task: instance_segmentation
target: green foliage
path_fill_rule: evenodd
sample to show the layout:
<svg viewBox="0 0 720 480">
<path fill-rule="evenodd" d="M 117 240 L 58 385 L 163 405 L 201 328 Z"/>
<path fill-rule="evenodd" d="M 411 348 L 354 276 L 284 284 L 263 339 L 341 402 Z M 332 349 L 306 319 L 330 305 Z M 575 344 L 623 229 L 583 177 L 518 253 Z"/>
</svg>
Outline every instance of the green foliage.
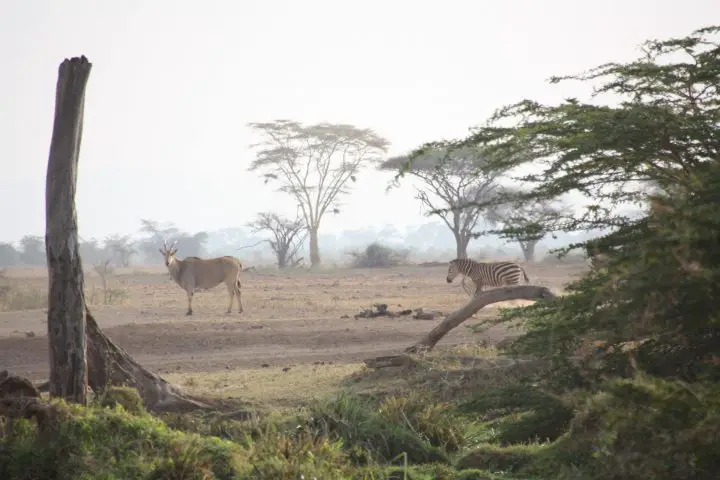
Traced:
<svg viewBox="0 0 720 480">
<path fill-rule="evenodd" d="M 384 268 L 396 266 L 406 263 L 409 251 L 402 249 L 395 249 L 377 242 L 373 242 L 366 247 L 364 251 L 354 251 L 349 253 L 352 258 L 352 268 Z"/>
<path fill-rule="evenodd" d="M 227 478 L 231 472 L 239 470 L 243 462 L 243 453 L 237 445 L 215 438 L 184 434 L 170 430 L 161 421 L 149 416 L 133 416 L 120 407 L 114 410 L 86 408 L 55 403 L 58 413 L 55 426 L 50 433 L 40 434 L 35 424 L 27 420 L 19 420 L 15 422 L 13 431 L 0 440 L 0 448 L 5 454 L 0 456 L 0 478 L 27 479 L 124 478 L 174 478 L 167 473 L 181 464 L 188 475 L 182 478 Z"/>
<path fill-rule="evenodd" d="M 400 455 L 407 455 L 408 461 L 415 463 L 439 462 L 448 463 L 449 459 L 446 453 L 412 429 L 408 423 L 391 423 L 381 416 L 378 407 L 369 401 L 348 393 L 341 393 L 334 401 L 318 402 L 312 406 L 304 427 L 318 435 L 340 439 L 353 456 L 355 461 L 361 463 L 372 461 L 390 462 Z M 437 444 L 448 441 L 443 436 L 433 438 Z M 425 425 L 424 432 L 433 432 L 431 425 Z"/>
<path fill-rule="evenodd" d="M 480 437 L 487 443 L 497 443 L 503 446 L 555 440 L 567 431 L 573 412 L 573 408 L 557 396 L 544 392 L 529 384 L 518 383 L 499 388 L 488 388 L 458 406 L 459 411 L 472 415 L 483 422 L 483 433 Z"/>
<path fill-rule="evenodd" d="M 139 415 L 148 414 L 143 401 L 136 389 L 131 387 L 119 386 L 110 386 L 96 398 L 95 402 L 102 407 L 111 407 L 120 406 L 126 411 L 134 415 Z"/>
<path fill-rule="evenodd" d="M 504 447 L 486 444 L 472 451 L 458 460 L 457 465 L 458 469 L 466 469 L 470 468 L 493 471 L 500 471 L 517 472 L 527 465 L 542 452 L 545 446 L 536 444 L 524 445 L 516 445 Z"/>
<path fill-rule="evenodd" d="M 467 431 L 463 422 L 459 420 L 457 416 L 452 414 L 450 404 L 428 401 L 427 393 L 416 391 L 406 395 L 396 395 L 388 397 L 382 400 L 379 406 L 379 413 L 380 417 L 390 423 L 407 426 L 420 437 L 432 445 L 450 452 L 459 450 L 463 445 Z"/>
<path fill-rule="evenodd" d="M 626 478 L 630 479 L 683 478 L 709 479 L 716 477 L 720 452 L 717 448 L 717 440 L 720 429 L 720 389 L 715 385 L 692 385 L 641 376 L 633 379 L 618 379 L 605 384 L 603 390 L 588 399 L 572 422 L 570 431 L 549 448 L 526 469 L 526 473 L 543 474 L 545 478 L 585 478 L 589 479 Z"/>
</svg>

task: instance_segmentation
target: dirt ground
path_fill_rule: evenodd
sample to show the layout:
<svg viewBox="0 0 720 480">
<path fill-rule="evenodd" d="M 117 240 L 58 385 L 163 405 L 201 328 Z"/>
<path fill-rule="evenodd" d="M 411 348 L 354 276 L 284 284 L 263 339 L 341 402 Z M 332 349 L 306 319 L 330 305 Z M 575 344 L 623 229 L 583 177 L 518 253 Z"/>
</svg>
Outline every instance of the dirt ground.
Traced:
<svg viewBox="0 0 720 480">
<path fill-rule="evenodd" d="M 377 303 L 386 303 L 393 310 L 421 308 L 449 313 L 463 305 L 468 299 L 457 280 L 450 285 L 445 282 L 446 267 L 413 266 L 393 269 L 277 272 L 244 272 L 242 279 L 244 313 L 238 315 L 236 304 L 231 315 L 224 314 L 228 296 L 224 286 L 195 295 L 193 316 L 185 317 L 186 296 L 161 267 L 118 270 L 109 280 L 109 287 L 125 292 L 126 297 L 120 305 L 93 305 L 92 311 L 104 331 L 142 364 L 159 373 L 172 376 L 227 370 L 295 367 L 331 363 L 335 365 L 355 364 L 369 357 L 398 353 L 429 331 L 439 320 L 415 320 L 409 317 L 392 318 L 354 319 L 356 313 Z M 0 312 L 0 368 L 37 380 L 47 379 L 48 365 L 46 310 Z M 547 286 L 558 293 L 569 279 L 583 270 L 584 265 L 548 265 L 528 264 L 526 269 L 532 283 Z M 480 335 L 461 325 L 441 341 L 440 346 L 486 342 L 493 345 L 507 334 L 502 327 L 494 327 Z M 8 274 L 15 282 L 47 288 L 47 279 L 42 269 L 8 269 Z M 497 314 L 497 307 L 519 302 L 508 302 L 486 308 L 467 321 L 468 325 Z M 85 289 L 98 289 L 100 284 L 98 275 L 87 273 Z"/>
</svg>

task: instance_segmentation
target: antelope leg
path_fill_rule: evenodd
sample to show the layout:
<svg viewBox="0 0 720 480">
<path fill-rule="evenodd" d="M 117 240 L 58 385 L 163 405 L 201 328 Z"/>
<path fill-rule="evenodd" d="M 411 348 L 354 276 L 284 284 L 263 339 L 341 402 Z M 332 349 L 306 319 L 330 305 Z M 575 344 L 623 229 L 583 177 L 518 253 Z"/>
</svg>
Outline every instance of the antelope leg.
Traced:
<svg viewBox="0 0 720 480">
<path fill-rule="evenodd" d="M 193 292 L 191 289 L 189 293 L 188 291 L 188 311 L 187 309 L 186 315 L 188 316 L 192 315 L 193 311 L 192 310 L 192 304 Z"/>
</svg>

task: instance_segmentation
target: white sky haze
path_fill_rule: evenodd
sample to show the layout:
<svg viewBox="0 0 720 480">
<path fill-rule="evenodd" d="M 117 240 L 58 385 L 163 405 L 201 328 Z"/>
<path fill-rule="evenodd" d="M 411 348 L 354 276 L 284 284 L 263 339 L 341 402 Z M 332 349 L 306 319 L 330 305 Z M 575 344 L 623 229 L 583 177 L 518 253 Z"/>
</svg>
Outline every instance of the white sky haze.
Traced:
<svg viewBox="0 0 720 480">
<path fill-rule="evenodd" d="M 286 118 L 306 123 L 328 121 L 372 128 L 392 142 L 389 155 L 400 154 L 427 141 L 464 136 L 470 127 L 484 121 L 495 108 L 527 97 L 549 102 L 582 95 L 585 89 L 573 84 L 550 85 L 545 81 L 553 74 L 574 73 L 604 62 L 630 60 L 639 54 L 637 47 L 645 39 L 685 35 L 697 28 L 720 22 L 719 0 L 638 0 L 591 2 L 563 0 L 527 1 L 365 1 L 279 0 L 249 1 L 127 0 L 114 2 L 91 0 L 3 0 L 0 4 L 0 163 L 0 241 L 14 241 L 26 234 L 44 234 L 44 190 L 58 66 L 63 59 L 84 54 L 93 64 L 87 91 L 77 199 L 80 236 L 101 238 L 114 233 L 136 233 L 141 217 L 172 222 L 187 232 L 245 225 L 259 210 L 295 214 L 295 202 L 247 169 L 254 157 L 248 146 L 256 141 L 246 123 Z M 360 176 L 340 215 L 325 217 L 321 233 L 393 222 L 400 226 L 426 222 L 409 185 L 385 194 L 389 174 L 368 171 Z"/>
</svg>

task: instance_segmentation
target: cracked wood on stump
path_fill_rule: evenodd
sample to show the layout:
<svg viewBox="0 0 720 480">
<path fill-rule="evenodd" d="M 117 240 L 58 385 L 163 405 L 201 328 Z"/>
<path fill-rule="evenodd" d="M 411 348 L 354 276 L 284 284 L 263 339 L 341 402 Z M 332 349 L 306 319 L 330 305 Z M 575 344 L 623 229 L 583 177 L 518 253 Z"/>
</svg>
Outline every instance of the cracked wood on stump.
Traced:
<svg viewBox="0 0 720 480">
<path fill-rule="evenodd" d="M 55 114 L 46 176 L 46 233 L 45 238 L 49 283 L 48 312 L 48 332 L 50 369 L 49 392 L 52 397 L 61 397 L 69 401 L 85 404 L 87 399 L 87 376 L 85 318 L 82 264 L 79 255 L 75 201 L 77 170 L 82 134 L 85 90 L 92 66 L 84 56 L 63 61 L 60 65 L 56 89 Z"/>
<path fill-rule="evenodd" d="M 431 350 L 447 333 L 461 324 L 485 306 L 503 301 L 523 299 L 528 300 L 536 300 L 557 298 L 548 288 L 529 285 L 505 287 L 481 292 L 472 297 L 469 302 L 449 315 L 416 344 L 405 350 L 409 353 Z"/>
</svg>

